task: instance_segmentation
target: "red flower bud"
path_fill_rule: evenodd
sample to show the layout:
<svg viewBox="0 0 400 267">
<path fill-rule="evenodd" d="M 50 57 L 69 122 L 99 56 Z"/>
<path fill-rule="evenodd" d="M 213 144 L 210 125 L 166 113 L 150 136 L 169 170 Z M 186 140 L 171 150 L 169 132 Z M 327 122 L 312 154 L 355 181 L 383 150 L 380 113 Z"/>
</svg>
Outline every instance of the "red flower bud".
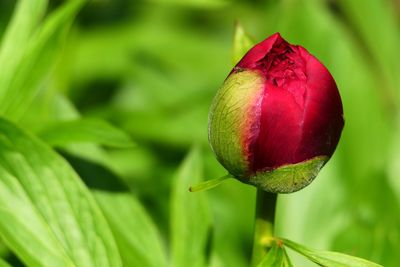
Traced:
<svg viewBox="0 0 400 267">
<path fill-rule="evenodd" d="M 284 193 L 296 191 L 309 184 L 332 155 L 338 143 L 344 123 L 341 99 L 335 81 L 327 69 L 303 47 L 288 43 L 277 33 L 251 48 L 248 52 L 233 69 L 214 99 L 209 116 L 209 140 L 218 160 L 233 176 L 244 182 L 256 185 L 267 191 Z"/>
</svg>

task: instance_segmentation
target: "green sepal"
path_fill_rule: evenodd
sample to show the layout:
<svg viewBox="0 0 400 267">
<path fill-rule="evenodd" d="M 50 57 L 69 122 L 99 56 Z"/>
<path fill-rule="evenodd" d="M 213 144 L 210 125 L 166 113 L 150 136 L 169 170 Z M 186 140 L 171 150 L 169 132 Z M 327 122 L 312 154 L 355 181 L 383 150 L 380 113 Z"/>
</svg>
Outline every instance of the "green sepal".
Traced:
<svg viewBox="0 0 400 267">
<path fill-rule="evenodd" d="M 311 183 L 318 174 L 321 169 L 328 160 L 329 158 L 325 156 L 318 156 L 306 161 L 294 164 L 285 165 L 270 171 L 260 172 L 248 179 L 239 179 L 246 183 L 251 184 L 265 191 L 275 193 L 290 193 L 295 192 L 305 187 Z"/>
<path fill-rule="evenodd" d="M 257 117 L 256 115 L 259 111 L 259 102 L 262 98 L 262 94 L 264 89 L 265 79 L 258 71 L 246 70 L 230 74 L 222 86 L 218 91 L 211 106 L 209 116 L 209 142 L 219 162 L 227 169 L 229 173 L 236 177 L 245 177 L 249 170 L 249 166 L 244 138 L 248 138 L 254 121 Z"/>
<path fill-rule="evenodd" d="M 199 192 L 206 191 L 215 187 L 219 185 L 226 180 L 230 178 L 235 178 L 229 174 L 218 178 L 212 179 L 206 181 L 200 182 L 200 183 L 193 186 L 190 186 L 189 189 L 190 192 Z"/>
</svg>

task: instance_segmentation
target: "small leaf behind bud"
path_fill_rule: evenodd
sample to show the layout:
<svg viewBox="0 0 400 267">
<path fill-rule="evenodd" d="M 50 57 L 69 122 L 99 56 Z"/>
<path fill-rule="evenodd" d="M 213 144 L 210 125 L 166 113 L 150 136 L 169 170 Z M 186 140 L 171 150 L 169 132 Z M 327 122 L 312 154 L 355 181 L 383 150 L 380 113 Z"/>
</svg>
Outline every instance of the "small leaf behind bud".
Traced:
<svg viewBox="0 0 400 267">
<path fill-rule="evenodd" d="M 249 36 L 245 31 L 241 24 L 237 21 L 235 24 L 235 29 L 233 43 L 233 54 L 232 56 L 233 64 L 237 64 L 240 60 L 246 53 L 247 51 L 255 45 L 255 42 Z"/>
</svg>

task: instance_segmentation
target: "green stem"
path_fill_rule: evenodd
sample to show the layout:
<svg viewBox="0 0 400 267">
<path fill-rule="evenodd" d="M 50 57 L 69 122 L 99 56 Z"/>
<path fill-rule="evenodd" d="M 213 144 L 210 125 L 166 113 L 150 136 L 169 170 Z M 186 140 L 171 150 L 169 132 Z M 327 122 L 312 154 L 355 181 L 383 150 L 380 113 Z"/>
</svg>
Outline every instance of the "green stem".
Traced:
<svg viewBox="0 0 400 267">
<path fill-rule="evenodd" d="M 273 228 L 274 224 L 275 211 L 277 196 L 277 194 L 273 193 L 269 193 L 264 191 L 260 189 L 257 189 L 256 211 L 254 231 L 254 236 L 252 257 L 251 264 L 252 267 L 256 267 L 261 261 L 270 248 L 274 230 Z"/>
</svg>

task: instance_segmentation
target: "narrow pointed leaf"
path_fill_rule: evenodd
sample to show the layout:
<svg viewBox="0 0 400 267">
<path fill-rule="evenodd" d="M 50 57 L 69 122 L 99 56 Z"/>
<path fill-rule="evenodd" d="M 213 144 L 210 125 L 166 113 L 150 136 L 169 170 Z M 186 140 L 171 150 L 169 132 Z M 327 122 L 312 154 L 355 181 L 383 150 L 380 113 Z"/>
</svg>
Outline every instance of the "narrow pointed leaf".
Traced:
<svg viewBox="0 0 400 267">
<path fill-rule="evenodd" d="M 14 70 L 16 66 L 14 65 L 21 59 L 21 51 L 23 51 L 27 45 L 28 40 L 36 29 L 46 10 L 48 0 L 39 0 L 35 1 L 29 0 L 20 0 L 17 4 L 12 18 L 2 39 L 0 50 L 0 66 L 7 66 L 7 68 L 2 68 L 2 76 L 9 78 L 11 77 L 9 72 Z M 3 87 L 0 87 L 0 96 L 3 92 Z"/>
<path fill-rule="evenodd" d="M 121 260 L 112 234 L 104 217 L 91 194 L 67 162 L 38 139 L 24 132 L 13 124 L 0 118 L 0 235 L 8 247 L 28 266 L 43 266 L 56 267 L 60 266 L 115 267 L 121 266 Z"/>
<path fill-rule="evenodd" d="M 282 266 L 287 267 L 293 267 L 293 265 L 290 259 L 288 254 L 287 253 L 286 249 L 283 246 L 284 254 L 284 265 Z"/>
<path fill-rule="evenodd" d="M 141 204 L 129 193 L 95 192 L 95 196 L 107 218 L 120 250 L 124 266 L 135 266 L 158 267 L 167 266 L 165 252 L 159 235 L 154 224 Z"/>
<path fill-rule="evenodd" d="M 328 267 L 381 267 L 383 266 L 363 259 L 336 252 L 325 251 L 321 251 L 310 249 L 294 242 L 286 239 L 282 239 L 282 240 L 286 246 L 307 257 L 307 258 L 321 266 Z"/>
<path fill-rule="evenodd" d="M 176 175 L 173 183 L 171 209 L 171 250 L 171 258 L 172 266 L 177 267 L 184 267 L 191 266 L 196 267 L 203 266 L 207 266 L 206 259 L 206 252 L 210 228 L 210 215 L 205 193 L 191 194 L 188 189 L 190 185 L 195 184 L 201 181 L 202 173 L 202 169 L 201 156 L 198 149 L 193 149 L 188 155 L 181 166 Z"/>
<path fill-rule="evenodd" d="M 230 3 L 230 0 L 149 0 L 150 2 L 166 4 L 178 5 L 190 7 L 195 8 L 208 8 L 212 9 L 216 8 L 220 8 Z"/>
<path fill-rule="evenodd" d="M 284 267 L 285 259 L 284 247 L 275 242 L 274 241 L 272 246 L 268 252 L 257 266 L 258 267 Z"/>
<path fill-rule="evenodd" d="M 0 61 L 3 71 L 0 77 L 0 113 L 10 118 L 15 119 L 19 119 L 27 109 L 43 84 L 46 75 L 55 59 L 62 40 L 63 35 L 78 11 L 86 1 L 82 0 L 72 0 L 67 2 L 49 15 L 43 23 L 39 25 L 34 33 L 30 36 L 25 38 L 25 45 L 17 51 L 12 51 L 19 55 L 10 59 L 5 56 L 4 61 Z M 37 1 L 28 1 L 32 3 Z"/>
<path fill-rule="evenodd" d="M 134 145 L 128 134 L 105 121 L 98 119 L 76 119 L 78 120 L 65 121 L 59 122 L 49 126 L 40 132 L 39 136 L 50 145 L 55 146 L 63 146 L 75 143 L 92 143 L 114 147 L 130 147 Z"/>
<path fill-rule="evenodd" d="M 207 180 L 195 185 L 192 185 L 189 189 L 190 192 L 197 192 L 206 191 L 211 189 L 219 185 L 226 180 L 230 178 L 232 178 L 232 176 L 228 174 L 228 175 L 223 176 L 218 178 Z"/>
</svg>

